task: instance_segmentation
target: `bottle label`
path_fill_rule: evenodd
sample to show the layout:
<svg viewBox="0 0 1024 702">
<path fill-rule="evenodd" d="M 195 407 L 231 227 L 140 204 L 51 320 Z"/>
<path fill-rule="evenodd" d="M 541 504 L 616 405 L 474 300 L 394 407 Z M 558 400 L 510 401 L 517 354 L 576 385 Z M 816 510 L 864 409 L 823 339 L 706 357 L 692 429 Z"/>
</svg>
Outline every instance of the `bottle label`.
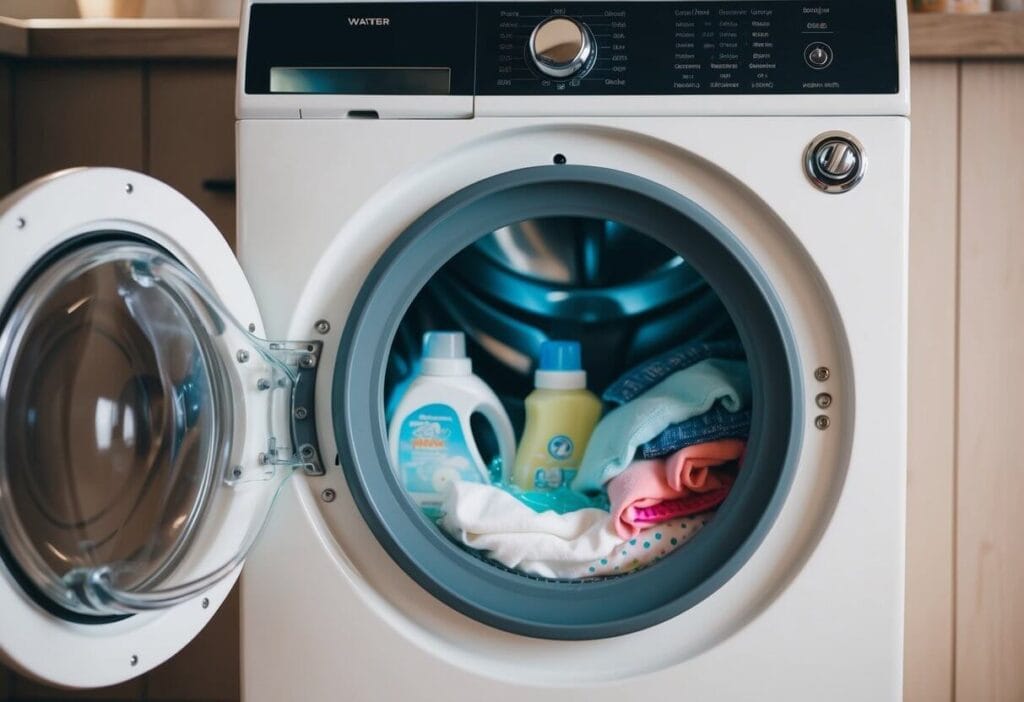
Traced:
<svg viewBox="0 0 1024 702">
<path fill-rule="evenodd" d="M 547 447 L 549 455 L 554 459 L 560 461 L 571 460 L 574 450 L 574 443 L 570 437 L 563 435 L 557 435 L 550 439 Z"/>
<path fill-rule="evenodd" d="M 573 480 L 578 471 L 577 469 L 569 468 L 548 467 L 535 469 L 533 479 L 533 489 L 542 491 L 558 489 L 564 485 L 569 486 Z"/>
<path fill-rule="evenodd" d="M 427 501 L 440 502 L 440 495 L 447 484 L 459 480 L 482 483 L 482 477 L 471 455 L 458 414 L 449 406 L 442 404 L 431 404 L 419 408 L 408 415 L 400 426 L 398 453 L 398 473 L 407 491 L 414 494 L 419 493 L 418 497 L 434 496 Z"/>
</svg>

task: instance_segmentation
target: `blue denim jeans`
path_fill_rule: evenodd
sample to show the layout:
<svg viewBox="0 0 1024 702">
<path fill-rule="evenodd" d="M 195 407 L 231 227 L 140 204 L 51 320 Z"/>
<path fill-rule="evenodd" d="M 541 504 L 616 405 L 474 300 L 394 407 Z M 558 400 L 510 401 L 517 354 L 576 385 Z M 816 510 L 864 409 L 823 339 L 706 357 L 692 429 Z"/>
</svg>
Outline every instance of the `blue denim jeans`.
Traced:
<svg viewBox="0 0 1024 702">
<path fill-rule="evenodd" d="M 682 345 L 646 361 L 631 369 L 621 376 L 604 391 L 602 398 L 605 402 L 618 405 L 627 403 L 656 385 L 669 376 L 709 358 L 733 360 L 744 360 L 746 356 L 742 344 L 737 340 L 699 342 Z"/>
<path fill-rule="evenodd" d="M 668 456 L 688 446 L 724 439 L 745 439 L 749 436 L 751 419 L 750 409 L 744 409 L 734 413 L 727 410 L 718 403 L 709 412 L 680 423 L 671 425 L 654 439 L 640 446 L 636 456 L 641 459 L 653 459 Z"/>
<path fill-rule="evenodd" d="M 631 369 L 612 384 L 603 394 L 604 401 L 614 405 L 625 404 L 676 372 L 709 358 L 740 360 L 745 358 L 744 349 L 738 340 L 692 343 L 674 348 Z M 750 433 L 751 413 L 749 407 L 732 413 L 716 402 L 710 411 L 680 423 L 671 425 L 654 439 L 641 445 L 636 456 L 641 459 L 661 458 L 688 446 L 729 438 L 746 438 Z"/>
</svg>

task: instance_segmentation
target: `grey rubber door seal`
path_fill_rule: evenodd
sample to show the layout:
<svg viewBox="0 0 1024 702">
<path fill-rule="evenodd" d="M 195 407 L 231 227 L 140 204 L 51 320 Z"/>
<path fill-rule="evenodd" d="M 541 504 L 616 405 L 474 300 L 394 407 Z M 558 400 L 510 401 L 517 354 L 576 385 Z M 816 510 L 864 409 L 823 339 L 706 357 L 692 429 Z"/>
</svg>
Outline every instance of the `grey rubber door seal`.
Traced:
<svg viewBox="0 0 1024 702">
<path fill-rule="evenodd" d="M 460 190 L 423 214 L 394 242 L 368 276 L 351 310 L 341 343 L 332 392 L 334 426 L 344 473 L 362 515 L 385 550 L 412 579 L 452 608 L 483 623 L 525 636 L 571 640 L 602 638 L 634 632 L 659 623 L 696 605 L 737 574 L 762 540 L 783 507 L 802 445 L 804 420 L 802 376 L 794 338 L 783 309 L 761 267 L 723 224 L 690 199 L 644 178 L 618 171 L 586 166 L 556 165 L 528 168 L 497 175 Z M 728 499 L 711 522 L 682 548 L 642 571 L 625 576 L 580 582 L 550 581 L 508 571 L 470 553 L 446 538 L 406 496 L 389 465 L 383 394 L 386 361 L 397 328 L 411 301 L 444 263 L 481 236 L 522 219 L 573 216 L 613 220 L 647 234 L 678 251 L 716 290 L 734 321 L 748 355 L 753 387 L 753 423 L 744 465 Z"/>
</svg>

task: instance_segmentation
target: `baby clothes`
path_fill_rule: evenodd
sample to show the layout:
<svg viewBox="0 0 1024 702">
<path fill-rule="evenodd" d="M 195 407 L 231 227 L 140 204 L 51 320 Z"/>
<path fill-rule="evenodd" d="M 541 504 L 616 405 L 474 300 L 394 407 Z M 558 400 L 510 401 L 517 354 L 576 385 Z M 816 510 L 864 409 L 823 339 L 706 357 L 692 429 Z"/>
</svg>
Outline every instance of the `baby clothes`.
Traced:
<svg viewBox="0 0 1024 702">
<path fill-rule="evenodd" d="M 608 557 L 599 559 L 580 568 L 575 575 L 564 575 L 562 579 L 576 579 L 626 574 L 640 570 L 660 560 L 677 549 L 692 538 L 713 516 L 712 512 L 670 520 L 639 532 L 633 538 L 623 541 Z"/>
<path fill-rule="evenodd" d="M 452 483 L 445 494 L 441 527 L 456 540 L 511 569 L 535 576 L 556 579 L 577 579 L 630 572 L 650 563 L 682 544 L 705 524 L 707 516 L 677 520 L 640 534 L 633 540 L 619 537 L 612 525 L 610 514 L 602 510 L 589 508 L 561 515 L 553 511 L 537 513 L 511 495 L 493 486 L 462 481 Z"/>
<path fill-rule="evenodd" d="M 600 491 L 607 482 L 625 470 L 639 446 L 658 437 L 666 428 L 707 412 L 717 403 L 730 412 L 738 411 L 750 404 L 750 379 L 745 361 L 712 358 L 703 360 L 674 373 L 647 391 L 609 413 L 599 422 L 590 439 L 578 473 L 572 485 L 573 489 L 586 493 Z M 621 397 L 630 396 L 631 391 Z"/>
<path fill-rule="evenodd" d="M 654 525 L 658 525 L 673 519 L 683 518 L 709 511 L 718 507 L 727 497 L 733 481 L 732 477 L 723 477 L 723 487 L 703 493 L 691 493 L 686 496 L 655 503 L 647 506 L 634 506 L 630 508 L 630 523 L 637 529 L 647 529 Z M 622 535 L 623 529 L 616 529 Z"/>
<path fill-rule="evenodd" d="M 730 475 L 710 469 L 740 459 L 746 446 L 743 441 L 729 439 L 690 446 L 665 459 L 633 462 L 628 469 L 610 481 L 608 487 L 612 518 L 617 534 L 623 538 L 631 538 L 644 529 L 668 519 L 681 517 L 709 510 L 724 501 L 732 482 Z"/>
</svg>

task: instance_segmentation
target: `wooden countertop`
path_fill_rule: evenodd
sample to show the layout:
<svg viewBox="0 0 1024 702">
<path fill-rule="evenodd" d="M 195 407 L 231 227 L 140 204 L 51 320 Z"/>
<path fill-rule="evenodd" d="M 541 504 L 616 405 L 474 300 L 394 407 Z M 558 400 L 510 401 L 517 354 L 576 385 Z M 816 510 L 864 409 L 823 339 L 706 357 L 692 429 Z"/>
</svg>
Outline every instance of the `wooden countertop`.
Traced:
<svg viewBox="0 0 1024 702">
<path fill-rule="evenodd" d="M 955 58 L 971 59 L 988 58 L 1024 58 L 1024 12 L 999 12 L 987 14 L 969 15 L 913 14 L 910 22 L 911 54 L 913 58 L 922 59 Z"/>
<path fill-rule="evenodd" d="M 127 20 L 46 19 L 20 20 L 0 17 L 0 53 L 20 57 L 58 59 L 235 59 L 237 51 L 238 23 L 232 20 L 135 19 Z M 911 16 L 911 53 L 914 58 L 928 59 L 949 58 L 1024 58 L 1024 12 L 968 15 L 916 14 Z"/>
<path fill-rule="evenodd" d="M 179 19 L 42 19 L 22 20 L 0 17 L 0 53 L 20 57 L 58 59 L 236 59 L 238 44 L 238 22 L 233 20 Z"/>
</svg>

